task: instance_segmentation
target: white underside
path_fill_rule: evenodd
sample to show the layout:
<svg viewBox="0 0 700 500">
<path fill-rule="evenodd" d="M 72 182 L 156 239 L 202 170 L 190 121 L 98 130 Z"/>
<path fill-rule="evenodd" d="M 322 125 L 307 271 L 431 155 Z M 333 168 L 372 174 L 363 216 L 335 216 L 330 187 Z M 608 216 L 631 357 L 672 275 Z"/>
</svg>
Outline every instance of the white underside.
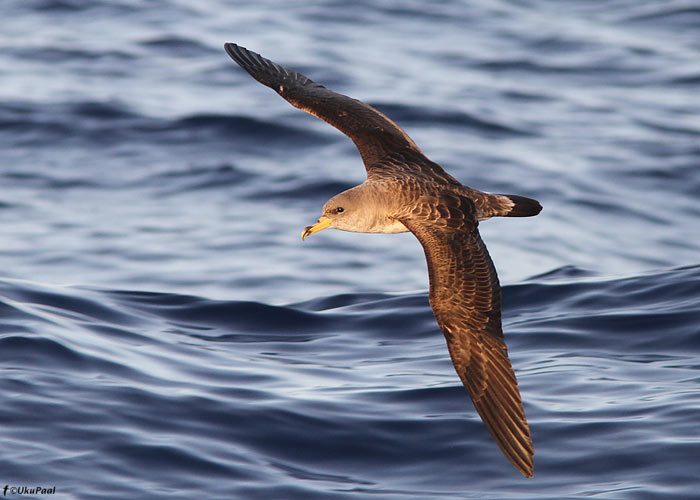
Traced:
<svg viewBox="0 0 700 500">
<path fill-rule="evenodd" d="M 370 232 L 384 233 L 391 234 L 405 232 L 409 231 L 404 224 L 397 220 L 395 220 L 390 223 L 377 227 Z"/>
</svg>

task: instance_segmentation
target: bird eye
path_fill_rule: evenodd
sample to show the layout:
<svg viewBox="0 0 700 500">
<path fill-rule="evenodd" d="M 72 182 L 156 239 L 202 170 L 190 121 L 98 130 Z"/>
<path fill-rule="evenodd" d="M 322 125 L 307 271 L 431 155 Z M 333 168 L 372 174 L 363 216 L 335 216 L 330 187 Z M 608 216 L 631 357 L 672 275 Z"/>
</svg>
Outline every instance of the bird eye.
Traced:
<svg viewBox="0 0 700 500">
<path fill-rule="evenodd" d="M 344 208 L 342 207 L 337 207 L 336 209 L 336 213 L 342 213 L 344 212 Z"/>
</svg>

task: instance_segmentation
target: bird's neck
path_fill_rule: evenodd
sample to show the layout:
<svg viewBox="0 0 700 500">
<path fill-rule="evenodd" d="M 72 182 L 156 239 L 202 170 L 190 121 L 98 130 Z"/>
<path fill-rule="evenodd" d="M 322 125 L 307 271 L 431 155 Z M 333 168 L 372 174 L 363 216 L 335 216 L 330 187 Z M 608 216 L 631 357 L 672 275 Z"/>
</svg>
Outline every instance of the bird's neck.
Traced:
<svg viewBox="0 0 700 500">
<path fill-rule="evenodd" d="M 394 206 L 396 199 L 395 193 L 392 193 L 392 187 L 395 192 L 395 187 L 383 182 L 375 182 L 368 181 L 354 188 L 363 201 L 362 206 L 366 207 L 366 215 L 364 218 L 366 222 L 363 228 L 362 232 L 373 233 L 399 233 L 409 231 L 395 216 L 398 208 Z"/>
</svg>

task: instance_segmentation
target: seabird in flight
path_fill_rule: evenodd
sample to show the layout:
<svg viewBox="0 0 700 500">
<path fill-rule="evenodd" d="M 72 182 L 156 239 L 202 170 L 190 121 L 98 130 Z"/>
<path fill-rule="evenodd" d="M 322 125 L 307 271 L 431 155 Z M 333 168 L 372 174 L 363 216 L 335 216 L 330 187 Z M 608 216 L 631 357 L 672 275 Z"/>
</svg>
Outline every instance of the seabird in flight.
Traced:
<svg viewBox="0 0 700 500">
<path fill-rule="evenodd" d="M 259 82 L 271 88 L 291 104 L 324 120 L 348 136 L 360 152 L 367 174 L 365 182 L 333 197 L 325 204 L 319 221 L 303 230 L 302 239 L 327 227 L 354 232 L 381 233 L 412 232 L 422 245 L 426 257 L 430 283 L 429 300 L 437 322 L 445 336 L 452 362 L 484 423 L 502 451 L 518 470 L 528 477 L 533 475 L 533 446 L 515 375 L 507 353 L 501 322 L 501 291 L 496 271 L 478 231 L 478 222 L 495 216 L 524 217 L 538 215 L 542 206 L 535 200 L 521 196 L 486 193 L 463 185 L 437 164 L 428 159 L 408 135 L 385 115 L 363 102 L 331 91 L 300 74 L 233 43 L 227 43 L 224 48 L 231 58 Z"/>
</svg>

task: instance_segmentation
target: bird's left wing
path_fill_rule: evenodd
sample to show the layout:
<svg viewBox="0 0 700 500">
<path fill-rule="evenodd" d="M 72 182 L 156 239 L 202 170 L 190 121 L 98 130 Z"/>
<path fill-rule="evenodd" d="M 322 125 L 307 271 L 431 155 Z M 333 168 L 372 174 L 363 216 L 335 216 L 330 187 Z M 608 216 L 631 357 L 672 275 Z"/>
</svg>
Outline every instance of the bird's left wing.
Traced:
<svg viewBox="0 0 700 500">
<path fill-rule="evenodd" d="M 360 101 L 332 91 L 297 72 L 283 67 L 245 48 L 232 43 L 225 43 L 225 49 L 231 58 L 259 82 L 273 89 L 282 97 L 293 105 L 327 122 L 351 138 L 360 152 L 368 174 L 376 163 L 390 153 L 407 149 L 422 154 L 420 150 L 405 132 L 389 118 L 372 107 Z"/>
<path fill-rule="evenodd" d="M 420 241 L 425 251 L 430 279 L 430 303 L 437 321 L 445 336 L 454 366 L 461 380 L 468 391 L 481 418 L 506 457 L 526 476 L 532 476 L 534 450 L 515 375 L 508 356 L 501 325 L 501 310 L 500 287 L 495 269 L 478 231 L 474 203 L 469 199 L 449 193 L 434 197 L 423 197 L 409 216 L 399 219 Z"/>
</svg>

